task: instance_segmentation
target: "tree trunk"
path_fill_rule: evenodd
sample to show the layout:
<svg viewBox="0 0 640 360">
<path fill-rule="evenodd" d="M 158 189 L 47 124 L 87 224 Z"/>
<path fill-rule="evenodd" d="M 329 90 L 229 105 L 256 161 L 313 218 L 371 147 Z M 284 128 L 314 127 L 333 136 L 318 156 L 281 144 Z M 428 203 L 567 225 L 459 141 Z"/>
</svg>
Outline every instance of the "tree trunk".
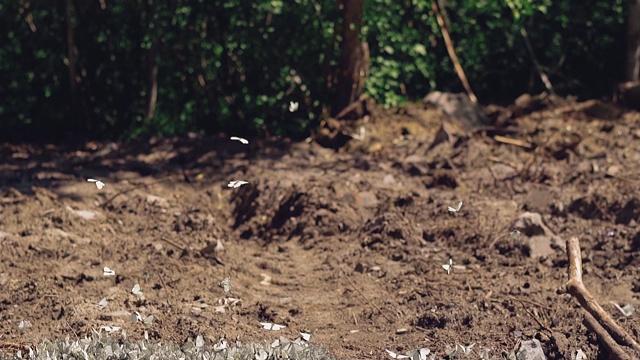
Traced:
<svg viewBox="0 0 640 360">
<path fill-rule="evenodd" d="M 77 83 L 76 60 L 76 51 L 74 37 L 73 17 L 72 15 L 73 9 L 72 0 L 65 0 L 65 7 L 66 36 L 68 51 L 68 65 L 69 71 L 68 71 L 71 101 L 71 113 L 73 117 L 73 123 L 77 130 L 84 130 L 86 124 L 83 124 L 82 113 L 80 106 L 80 102 Z"/>
<path fill-rule="evenodd" d="M 158 38 L 154 39 L 150 50 L 148 53 L 148 64 L 147 87 L 147 94 L 148 98 L 147 105 L 146 118 L 149 122 L 153 117 L 155 113 L 157 101 L 158 87 L 157 79 L 158 77 L 157 50 L 158 42 Z"/>
<path fill-rule="evenodd" d="M 339 0 L 343 13 L 343 21 L 341 29 L 342 38 L 341 45 L 341 53 L 336 85 L 332 107 L 332 114 L 335 115 L 359 98 L 364 90 L 364 84 L 368 71 L 369 66 L 368 61 L 368 46 L 360 41 L 359 36 L 362 23 L 362 18 L 364 6 L 364 0 Z"/>
<path fill-rule="evenodd" d="M 629 0 L 628 7 L 629 12 L 628 16 L 627 31 L 627 49 L 625 75 L 625 81 L 638 81 L 640 69 L 640 45 L 639 41 L 640 33 L 640 0 Z"/>
</svg>

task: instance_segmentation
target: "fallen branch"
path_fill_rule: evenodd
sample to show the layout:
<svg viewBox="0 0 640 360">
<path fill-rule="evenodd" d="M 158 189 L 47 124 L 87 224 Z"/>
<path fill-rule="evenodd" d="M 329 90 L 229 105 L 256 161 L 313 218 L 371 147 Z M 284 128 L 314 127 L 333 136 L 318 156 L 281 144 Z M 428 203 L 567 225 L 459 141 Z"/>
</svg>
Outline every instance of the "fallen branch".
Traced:
<svg viewBox="0 0 640 360">
<path fill-rule="evenodd" d="M 606 339 L 607 336 L 611 335 L 617 343 L 607 344 L 607 346 L 614 346 L 611 350 L 612 354 L 625 353 L 618 344 L 622 345 L 626 346 L 636 351 L 640 352 L 640 344 L 630 335 L 616 323 L 614 319 L 602 308 L 594 297 L 587 290 L 582 280 L 582 266 L 580 245 L 577 237 L 571 237 L 567 242 L 566 247 L 568 256 L 569 268 L 569 279 L 566 284 L 567 292 L 573 296 L 588 313 L 592 315 L 601 327 L 594 327 L 593 330 L 600 339 Z M 607 332 L 602 331 L 603 327 Z"/>
<path fill-rule="evenodd" d="M 621 360 L 631 360 L 632 358 L 622 350 L 622 349 L 615 341 L 597 321 L 590 314 L 586 313 L 583 322 L 586 327 L 591 331 L 597 334 L 600 340 L 609 353 L 614 359 Z"/>
</svg>

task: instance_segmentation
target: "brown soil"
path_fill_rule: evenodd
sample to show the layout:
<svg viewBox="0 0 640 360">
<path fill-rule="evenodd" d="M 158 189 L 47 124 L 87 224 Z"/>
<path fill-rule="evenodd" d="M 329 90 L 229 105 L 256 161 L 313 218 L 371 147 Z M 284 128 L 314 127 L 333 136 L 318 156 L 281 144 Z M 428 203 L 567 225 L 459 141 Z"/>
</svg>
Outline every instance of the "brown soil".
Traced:
<svg viewBox="0 0 640 360">
<path fill-rule="evenodd" d="M 637 303 L 640 296 L 640 198 L 639 194 L 640 120 L 635 112 L 608 121 L 571 106 L 553 106 L 514 118 L 504 117 L 500 129 L 456 133 L 450 141 L 429 149 L 439 124 L 440 114 L 414 106 L 394 111 L 380 111 L 339 133 L 343 136 L 365 126 L 365 141 L 351 140 L 337 152 L 311 141 L 253 140 L 247 146 L 226 137 L 155 139 L 143 144 L 107 144 L 92 142 L 78 148 L 5 144 L 0 151 L 0 343 L 35 343 L 47 338 L 83 337 L 103 325 L 123 326 L 130 338 L 142 337 L 146 327 L 123 316 L 133 311 L 157 317 L 148 330 L 152 340 L 181 342 L 200 334 L 213 343 L 223 336 L 244 341 L 272 341 L 279 335 L 295 338 L 300 330 L 312 333 L 311 342 L 325 345 L 340 359 L 387 359 L 385 348 L 402 354 L 425 346 L 440 357 L 457 344 L 475 344 L 475 354 L 487 348 L 497 355 L 517 349 L 520 341 L 538 337 L 550 359 L 560 359 L 581 348 L 590 360 L 597 357 L 598 341 L 582 324 L 583 310 L 563 291 L 568 266 L 563 246 L 545 247 L 540 257 L 526 233 L 519 240 L 509 235 L 514 221 L 524 211 L 538 212 L 551 230 L 563 240 L 578 235 L 583 251 L 586 285 L 614 318 L 630 331 L 640 331 L 637 313 L 627 319 L 609 303 Z M 225 313 L 214 312 L 219 300 L 227 296 L 218 285 L 226 276 L 232 280 L 230 294 L 243 302 Z M 533 144 L 531 149 L 494 140 L 496 134 Z M 287 325 L 280 333 L 261 329 L 260 321 Z M 441 266 L 451 258 L 458 267 L 449 276 Z M 249 184 L 234 190 L 226 185 L 231 180 L 247 180 Z M 95 220 L 83 219 L 75 210 L 96 211 Z M 138 282 L 145 296 L 137 300 L 130 291 Z M 102 179 L 107 185 L 100 191 L 87 178 Z M 460 201 L 465 202 L 457 215 L 446 210 Z M 103 277 L 103 266 L 116 270 L 117 277 Z M 30 320 L 32 327 L 18 330 L 20 320 Z M 102 311 L 96 305 L 104 297 L 110 302 Z M 213 250 L 219 239 L 225 250 Z"/>
</svg>

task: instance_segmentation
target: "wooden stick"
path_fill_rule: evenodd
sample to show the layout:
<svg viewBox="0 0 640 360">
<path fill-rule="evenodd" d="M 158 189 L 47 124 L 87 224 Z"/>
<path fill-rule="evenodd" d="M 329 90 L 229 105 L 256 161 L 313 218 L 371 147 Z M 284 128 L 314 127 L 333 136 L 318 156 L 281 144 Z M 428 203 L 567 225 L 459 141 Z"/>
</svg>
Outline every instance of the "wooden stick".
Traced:
<svg viewBox="0 0 640 360">
<path fill-rule="evenodd" d="M 498 135 L 495 135 L 494 138 L 497 142 L 513 145 L 529 149 L 533 148 L 532 144 L 528 143 L 528 142 L 516 139 L 506 137 Z"/>
<path fill-rule="evenodd" d="M 573 237 L 567 240 L 566 247 L 568 256 L 569 268 L 569 279 L 566 284 L 567 292 L 573 296 L 588 313 L 592 315 L 595 319 L 608 333 L 604 333 L 596 331 L 596 333 L 601 339 L 610 334 L 615 339 L 617 343 L 631 348 L 636 351 L 640 352 L 640 345 L 636 340 L 617 324 L 609 314 L 602 308 L 594 297 L 587 290 L 582 280 L 582 266 L 580 245 L 577 237 Z M 621 348 L 616 350 L 624 352 Z"/>
<path fill-rule="evenodd" d="M 477 103 L 478 99 L 471 88 L 463 69 L 458 60 L 452 40 L 443 18 L 436 3 L 432 0 L 431 2 L 433 10 L 436 16 L 437 21 L 443 36 L 445 42 L 446 48 L 452 61 L 454 65 L 454 68 L 462 83 L 469 97 L 473 103 Z"/>
<path fill-rule="evenodd" d="M 606 331 L 589 313 L 585 313 L 585 316 L 583 322 L 586 327 L 591 331 L 595 333 L 599 336 L 601 342 L 608 351 L 610 355 L 612 360 L 631 360 L 632 358 L 627 354 L 621 351 L 621 348 L 615 341 Z"/>
</svg>

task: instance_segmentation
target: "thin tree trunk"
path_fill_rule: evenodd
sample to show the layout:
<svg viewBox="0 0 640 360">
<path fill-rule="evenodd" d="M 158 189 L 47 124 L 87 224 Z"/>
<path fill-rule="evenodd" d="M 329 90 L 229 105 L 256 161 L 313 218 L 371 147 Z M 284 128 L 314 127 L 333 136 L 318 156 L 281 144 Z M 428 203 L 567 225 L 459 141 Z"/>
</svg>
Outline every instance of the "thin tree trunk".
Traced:
<svg viewBox="0 0 640 360">
<path fill-rule="evenodd" d="M 74 122 L 78 130 L 83 129 L 84 126 L 79 105 L 79 98 L 77 84 L 76 61 L 76 53 L 74 37 L 73 16 L 72 18 L 73 6 L 71 0 L 65 0 L 66 37 L 68 50 L 68 55 L 69 83 L 71 95 L 71 112 L 74 118 Z"/>
<path fill-rule="evenodd" d="M 151 120 L 155 113 L 157 101 L 158 89 L 158 84 L 157 80 L 158 76 L 157 51 L 157 39 L 154 39 L 153 43 L 149 52 L 148 65 L 147 90 L 148 98 L 146 116 L 146 120 Z"/>
<path fill-rule="evenodd" d="M 640 45 L 639 41 L 640 33 L 640 0 L 629 0 L 628 7 L 629 12 L 628 16 L 627 31 L 627 53 L 626 57 L 625 80 L 628 81 L 638 81 L 640 69 Z"/>
<path fill-rule="evenodd" d="M 343 21 L 341 31 L 342 36 L 340 61 L 339 65 L 335 95 L 332 108 L 332 114 L 336 114 L 360 97 L 364 88 L 363 84 L 368 70 L 367 52 L 368 48 L 362 44 L 359 38 L 364 7 L 364 0 L 340 0 L 343 12 Z"/>
</svg>

